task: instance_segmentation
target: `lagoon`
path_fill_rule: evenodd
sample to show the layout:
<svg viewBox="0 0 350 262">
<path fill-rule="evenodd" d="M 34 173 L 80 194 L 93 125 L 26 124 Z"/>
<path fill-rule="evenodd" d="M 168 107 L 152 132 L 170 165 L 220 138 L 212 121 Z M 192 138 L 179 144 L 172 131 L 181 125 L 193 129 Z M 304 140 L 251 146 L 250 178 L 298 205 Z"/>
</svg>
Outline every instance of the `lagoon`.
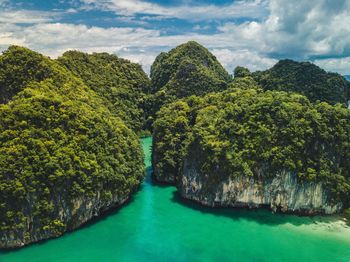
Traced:
<svg viewBox="0 0 350 262">
<path fill-rule="evenodd" d="M 66 234 L 60 238 L 47 241 L 16 250 L 10 251 L 0 251 L 0 262 L 24 261 L 28 262 L 67 261 L 197 261 L 337 261 L 350 261 L 350 229 L 346 224 L 335 217 L 302 217 L 280 214 L 272 214 L 270 210 L 224 209 L 211 209 L 192 203 L 184 201 L 177 196 L 176 187 L 153 184 L 150 177 L 151 173 L 151 138 L 146 138 L 142 141 L 145 154 L 145 163 L 147 167 L 147 176 L 138 193 L 134 195 L 129 203 L 101 218 L 88 224 L 76 231 Z"/>
</svg>

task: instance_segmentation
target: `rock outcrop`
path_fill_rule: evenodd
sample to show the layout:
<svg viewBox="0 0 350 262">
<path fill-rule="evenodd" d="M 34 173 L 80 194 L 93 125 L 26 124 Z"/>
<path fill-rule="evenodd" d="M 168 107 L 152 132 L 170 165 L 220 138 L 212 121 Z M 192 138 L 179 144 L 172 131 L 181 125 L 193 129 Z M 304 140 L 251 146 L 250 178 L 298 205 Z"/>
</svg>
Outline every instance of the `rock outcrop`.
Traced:
<svg viewBox="0 0 350 262">
<path fill-rule="evenodd" d="M 13 230 L 5 231 L 7 230 L 0 231 L 0 248 L 15 248 L 24 246 L 28 244 L 56 237 L 62 235 L 64 231 L 71 231 L 77 229 L 90 220 L 113 208 L 120 206 L 126 202 L 129 199 L 130 195 L 115 195 L 112 199 L 108 200 L 103 198 L 101 192 L 99 192 L 93 197 L 85 197 L 83 196 L 72 200 L 68 203 L 63 196 L 59 196 L 54 200 L 54 204 L 56 211 L 59 215 L 59 219 L 53 222 L 57 228 L 53 230 L 52 228 L 44 229 L 37 227 L 38 223 L 31 213 L 26 214 L 30 217 L 31 224 L 30 222 L 25 229 Z"/>
<path fill-rule="evenodd" d="M 207 206 L 216 207 L 224 206 L 225 207 L 247 207 L 251 208 L 264 207 L 269 207 L 274 211 L 287 212 L 305 215 L 324 214 L 333 214 L 339 212 L 342 207 L 342 203 L 332 203 L 324 185 L 320 182 L 298 181 L 296 174 L 285 171 L 275 175 L 272 179 L 266 180 L 243 176 L 232 178 L 231 177 L 218 183 L 214 184 L 208 181 L 209 176 L 201 174 L 194 158 L 188 157 L 185 161 L 183 174 L 178 184 L 179 192 L 183 198 L 195 201 Z"/>
</svg>

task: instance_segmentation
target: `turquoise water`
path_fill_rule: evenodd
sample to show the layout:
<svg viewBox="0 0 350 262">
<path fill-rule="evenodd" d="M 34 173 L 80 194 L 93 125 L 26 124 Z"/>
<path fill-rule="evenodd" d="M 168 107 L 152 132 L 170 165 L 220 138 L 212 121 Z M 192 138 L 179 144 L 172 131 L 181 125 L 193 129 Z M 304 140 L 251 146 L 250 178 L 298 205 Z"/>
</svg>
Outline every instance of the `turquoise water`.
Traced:
<svg viewBox="0 0 350 262">
<path fill-rule="evenodd" d="M 74 232 L 67 234 L 60 238 L 29 246 L 16 251 L 0 252 L 0 262 L 23 261 L 29 262 L 36 261 L 150 261 L 298 261 L 350 261 L 350 229 L 341 222 L 333 219 L 307 218 L 284 215 L 274 215 L 266 210 L 212 209 L 201 207 L 197 205 L 183 202 L 178 198 L 174 187 L 153 185 L 149 177 L 150 169 L 150 156 L 151 138 L 145 138 L 143 142 L 148 170 L 148 176 L 141 189 L 133 198 L 131 202 L 120 209 Z"/>
</svg>

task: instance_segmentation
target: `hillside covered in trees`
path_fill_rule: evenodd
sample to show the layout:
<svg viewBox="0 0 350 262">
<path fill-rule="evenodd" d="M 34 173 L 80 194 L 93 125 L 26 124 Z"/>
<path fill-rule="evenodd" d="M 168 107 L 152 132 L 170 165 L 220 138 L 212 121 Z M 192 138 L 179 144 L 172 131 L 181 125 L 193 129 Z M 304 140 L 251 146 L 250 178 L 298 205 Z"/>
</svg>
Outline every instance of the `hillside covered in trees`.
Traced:
<svg viewBox="0 0 350 262">
<path fill-rule="evenodd" d="M 64 66 L 77 76 L 81 78 L 85 83 L 89 87 L 99 95 L 103 99 L 105 104 L 110 110 L 110 111 L 118 116 L 130 127 L 135 131 L 139 132 L 144 128 L 146 117 L 144 109 L 146 94 L 150 92 L 150 82 L 147 76 L 139 65 L 106 53 L 100 53 L 88 54 L 76 51 L 68 51 L 58 58 L 58 62 Z"/>
<path fill-rule="evenodd" d="M 60 235 L 66 231 L 73 230 L 104 211 L 123 204 L 138 187 L 144 176 L 143 156 L 139 136 L 153 130 L 153 178 L 158 181 L 176 184 L 182 197 L 212 206 L 269 206 L 274 210 L 312 214 L 339 212 L 349 206 L 350 178 L 349 174 L 350 142 L 350 112 L 345 106 L 349 98 L 349 83 L 341 75 L 326 72 L 313 64 L 282 60 L 269 70 L 253 73 L 243 67 L 236 67 L 233 78 L 206 48 L 192 41 L 159 55 L 151 67 L 150 80 L 139 65 L 106 53 L 87 54 L 77 51 L 69 51 L 54 60 L 25 48 L 11 45 L 0 57 L 0 248 L 16 247 Z"/>
<path fill-rule="evenodd" d="M 123 121 L 110 111 L 101 97 L 70 72 L 56 62 L 39 54 L 24 48 L 12 46 L 0 56 L 0 88 L 1 92 L 0 119 L 0 242 L 1 248 L 20 246 L 35 241 L 57 236 L 68 230 L 74 229 L 101 212 L 124 202 L 142 181 L 144 174 L 143 157 L 138 137 Z"/>
<path fill-rule="evenodd" d="M 153 159 L 154 177 L 157 181 L 177 184 L 182 196 L 210 206 L 249 206 L 270 205 L 274 208 L 292 212 L 330 213 L 339 211 L 339 207 L 349 207 L 350 178 L 348 160 L 350 153 L 350 112 L 345 106 L 348 99 L 349 83 L 340 75 L 326 72 L 313 64 L 285 60 L 279 62 L 270 70 L 252 73 L 247 69 L 239 66 L 235 69 L 233 81 L 229 83 L 225 91 L 208 94 L 204 96 L 193 96 L 179 100 L 161 108 L 154 125 Z M 313 196 L 311 202 L 306 202 L 307 196 Z"/>
<path fill-rule="evenodd" d="M 350 83 L 342 76 L 336 73 L 329 73 L 309 62 L 298 62 L 286 59 L 280 61 L 270 69 L 265 71 L 255 72 L 252 75 L 253 77 L 264 90 L 273 90 L 280 91 L 297 92 L 308 97 L 311 102 L 322 101 L 332 104 L 340 103 L 345 104 L 350 100 Z"/>
<path fill-rule="evenodd" d="M 201 96 L 211 92 L 217 92 L 225 90 L 231 80 L 231 76 L 227 72 L 214 56 L 204 47 L 196 42 L 191 41 L 175 48 L 166 53 L 162 53 L 158 55 L 151 68 L 151 82 L 153 97 L 151 97 L 152 101 L 152 117 L 159 110 L 162 105 L 175 101 L 178 99 L 194 95 Z"/>
<path fill-rule="evenodd" d="M 299 180 L 321 181 L 325 182 L 335 198 L 339 197 L 347 201 L 348 193 L 350 189 L 349 173 L 350 167 L 348 161 L 350 154 L 350 111 L 341 105 L 333 106 L 323 102 L 313 105 L 305 96 L 277 91 L 260 92 L 254 89 L 241 89 L 237 88 L 221 93 L 208 95 L 203 98 L 193 97 L 179 101 L 162 108 L 155 123 L 154 132 L 154 165 L 156 178 L 162 181 L 181 183 L 185 159 L 194 157 L 198 159 L 199 170 L 203 176 L 209 176 L 210 182 L 209 187 L 226 180 L 231 177 L 243 176 L 269 179 L 285 169 L 297 174 Z"/>
</svg>

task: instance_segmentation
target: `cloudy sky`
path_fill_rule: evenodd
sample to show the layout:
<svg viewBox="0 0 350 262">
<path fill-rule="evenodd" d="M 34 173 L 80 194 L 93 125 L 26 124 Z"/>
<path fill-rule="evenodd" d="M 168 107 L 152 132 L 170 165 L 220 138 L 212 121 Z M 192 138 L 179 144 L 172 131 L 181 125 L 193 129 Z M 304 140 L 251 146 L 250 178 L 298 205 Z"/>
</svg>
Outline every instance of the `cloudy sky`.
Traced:
<svg viewBox="0 0 350 262">
<path fill-rule="evenodd" d="M 238 0 L 234 1 L 222 0 L 211 1 L 205 0 L 182 0 L 178 1 L 152 0 L 54 0 L 50 1 L 38 0 L 29 1 L 11 0 L 0 0 L 0 50 L 4 50 L 11 44 L 22 45 L 55 58 L 71 48 L 87 52 L 105 52 L 113 53 L 139 63 L 148 71 L 156 55 L 190 40 L 196 40 L 210 49 L 231 74 L 235 66 L 240 65 L 245 66 L 254 71 L 271 67 L 278 59 L 287 58 L 298 60 L 310 60 L 329 71 L 350 75 L 350 0 Z"/>
</svg>

